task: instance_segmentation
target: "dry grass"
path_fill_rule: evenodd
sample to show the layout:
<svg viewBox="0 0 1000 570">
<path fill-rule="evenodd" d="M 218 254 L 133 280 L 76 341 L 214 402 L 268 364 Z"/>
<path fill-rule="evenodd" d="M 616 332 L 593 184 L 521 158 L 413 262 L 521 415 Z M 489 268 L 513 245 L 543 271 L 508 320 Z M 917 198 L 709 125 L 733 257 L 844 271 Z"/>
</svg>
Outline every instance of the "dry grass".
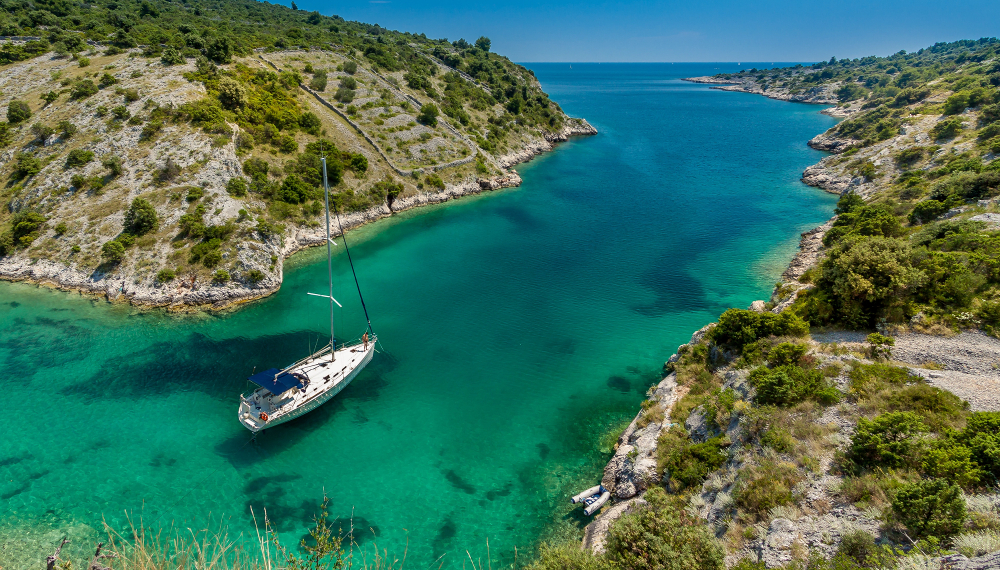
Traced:
<svg viewBox="0 0 1000 570">
<path fill-rule="evenodd" d="M 123 535 L 106 526 L 108 537 L 102 552 L 110 555 L 101 561 L 113 570 L 283 570 L 297 567 L 282 560 L 270 536 L 258 525 L 256 535 L 248 538 L 242 535 L 231 537 L 226 526 L 221 523 L 214 529 L 172 529 L 168 531 L 147 529 L 140 520 L 138 526 L 130 519 L 130 529 Z M 403 570 L 406 559 L 406 549 L 400 558 L 373 543 L 372 547 L 363 549 L 353 542 L 344 545 L 344 568 L 350 570 Z M 475 567 L 485 567 L 481 560 Z"/>
</svg>

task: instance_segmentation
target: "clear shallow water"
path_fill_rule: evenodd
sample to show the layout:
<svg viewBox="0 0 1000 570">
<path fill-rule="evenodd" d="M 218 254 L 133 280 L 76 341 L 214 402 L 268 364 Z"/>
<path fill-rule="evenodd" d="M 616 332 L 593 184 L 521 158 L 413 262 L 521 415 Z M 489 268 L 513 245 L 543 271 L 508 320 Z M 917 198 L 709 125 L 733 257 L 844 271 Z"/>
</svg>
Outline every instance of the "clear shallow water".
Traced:
<svg viewBox="0 0 1000 570">
<path fill-rule="evenodd" d="M 821 157 L 803 143 L 835 122 L 813 106 L 791 104 L 679 82 L 677 78 L 737 69 L 727 64 L 528 64 L 567 113 L 588 118 L 602 134 L 572 141 L 519 168 L 524 186 L 404 214 L 350 233 L 358 272 L 384 350 L 339 398 L 301 419 L 268 431 L 254 446 L 236 419 L 236 400 L 252 370 L 294 362 L 319 341 L 326 326 L 323 302 L 304 293 L 323 290 L 326 268 L 322 250 L 306 252 L 290 260 L 281 292 L 231 315 L 173 316 L 132 309 L 20 284 L 0 283 L 0 366 L 5 376 L 5 418 L 0 447 L 0 564 L 6 568 L 35 567 L 65 533 L 83 551 L 103 520 L 116 529 L 127 525 L 126 512 L 152 526 L 204 529 L 209 521 L 227 520 L 232 534 L 252 533 L 249 507 L 266 510 L 287 543 L 298 542 L 325 491 L 332 499 L 331 513 L 376 531 L 379 546 L 401 554 L 408 536 L 408 566 L 424 568 L 443 555 L 444 567 L 459 567 L 468 548 L 474 558 L 485 556 L 487 538 L 494 561 L 530 551 L 539 537 L 570 537 L 586 524 L 565 498 L 598 480 L 606 458 L 597 448 L 600 435 L 633 415 L 647 387 L 658 380 L 663 361 L 698 328 L 727 308 L 766 298 L 804 231 L 829 218 L 836 198 L 798 183 L 801 170 Z M 336 257 L 336 297 L 344 303 L 338 336 L 353 338 L 365 329 L 345 258 Z"/>
</svg>

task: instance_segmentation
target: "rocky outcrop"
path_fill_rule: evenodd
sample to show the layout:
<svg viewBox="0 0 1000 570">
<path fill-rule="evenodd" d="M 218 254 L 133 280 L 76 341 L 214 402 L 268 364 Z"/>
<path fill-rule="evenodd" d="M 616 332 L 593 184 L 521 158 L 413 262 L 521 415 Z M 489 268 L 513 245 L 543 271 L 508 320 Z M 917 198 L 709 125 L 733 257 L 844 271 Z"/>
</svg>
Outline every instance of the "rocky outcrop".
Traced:
<svg viewBox="0 0 1000 570">
<path fill-rule="evenodd" d="M 860 140 L 837 137 L 833 133 L 828 132 L 816 136 L 809 140 L 807 144 L 813 149 L 830 152 L 836 154 L 844 152 L 853 147 L 860 146 L 864 143 Z"/>
<path fill-rule="evenodd" d="M 222 283 L 189 281 L 183 277 L 167 283 L 141 284 L 119 276 L 111 278 L 98 270 L 89 274 L 64 264 L 46 260 L 33 260 L 17 256 L 0 257 L 0 278 L 12 281 L 24 281 L 68 291 L 100 296 L 115 302 L 126 302 L 143 307 L 165 307 L 173 311 L 206 310 L 225 310 L 272 294 L 279 289 L 283 278 L 282 263 L 275 264 L 275 273 L 265 273 L 263 279 L 256 283 L 233 281 Z M 335 236 L 341 235 L 340 226 L 346 231 L 405 210 L 487 191 L 519 186 L 522 180 L 516 173 L 510 172 L 492 178 L 476 180 L 456 185 L 450 185 L 438 192 L 417 194 L 394 200 L 391 208 L 385 203 L 365 210 L 341 215 L 339 224 L 331 228 Z M 282 239 L 273 238 L 257 242 L 249 241 L 237 244 L 238 265 L 248 269 L 270 265 L 272 257 L 286 258 L 303 249 L 325 243 L 325 229 L 296 228 Z"/>
<path fill-rule="evenodd" d="M 832 226 L 836 217 L 824 224 L 801 234 L 799 249 L 782 275 L 782 280 L 798 280 L 808 269 L 816 264 L 823 250 L 823 245 L 822 241 L 825 234 Z"/>
<path fill-rule="evenodd" d="M 605 549 L 607 538 L 611 525 L 623 515 L 634 511 L 648 503 L 641 497 L 634 497 L 617 503 L 601 512 L 584 530 L 582 548 L 591 550 L 595 553 L 602 553 Z"/>
<path fill-rule="evenodd" d="M 861 529 L 873 534 L 878 534 L 878 525 L 863 517 L 854 506 L 836 508 L 829 513 L 818 516 L 803 516 L 794 521 L 786 518 L 775 518 L 771 520 L 765 536 L 758 540 L 755 548 L 758 560 L 764 563 L 767 568 L 776 568 L 792 562 L 795 549 L 807 549 L 812 552 L 819 552 L 827 558 L 833 557 L 843 536 L 853 531 Z"/>
<path fill-rule="evenodd" d="M 683 78 L 686 81 L 703 84 L 712 84 L 714 89 L 758 94 L 774 99 L 785 101 L 806 103 L 835 105 L 839 102 L 835 93 L 840 84 L 820 85 L 804 91 L 794 93 L 785 88 L 775 88 L 760 84 L 756 79 L 748 77 L 742 77 L 724 78 L 716 76 Z"/>
<path fill-rule="evenodd" d="M 612 492 L 614 498 L 620 500 L 628 499 L 646 490 L 650 484 L 660 481 L 662 475 L 657 472 L 655 452 L 659 435 L 665 429 L 670 429 L 669 413 L 676 399 L 676 374 L 670 374 L 657 385 L 649 399 L 664 412 L 664 419 L 660 422 L 651 422 L 640 427 L 644 414 L 638 415 L 619 438 L 614 455 L 605 468 L 601 484 Z"/>
<path fill-rule="evenodd" d="M 830 170 L 821 164 L 817 164 L 806 168 L 801 178 L 802 182 L 810 186 L 816 187 L 828 192 L 841 195 L 860 185 L 860 179 L 839 175 Z"/>
<path fill-rule="evenodd" d="M 599 134 L 597 130 L 584 119 L 569 119 L 566 126 L 557 133 L 546 134 L 543 139 L 536 139 L 525 144 L 521 149 L 496 157 L 497 163 L 505 169 L 520 163 L 529 161 L 537 155 L 547 152 L 553 149 L 556 143 L 567 141 L 571 136 L 586 136 Z"/>
</svg>

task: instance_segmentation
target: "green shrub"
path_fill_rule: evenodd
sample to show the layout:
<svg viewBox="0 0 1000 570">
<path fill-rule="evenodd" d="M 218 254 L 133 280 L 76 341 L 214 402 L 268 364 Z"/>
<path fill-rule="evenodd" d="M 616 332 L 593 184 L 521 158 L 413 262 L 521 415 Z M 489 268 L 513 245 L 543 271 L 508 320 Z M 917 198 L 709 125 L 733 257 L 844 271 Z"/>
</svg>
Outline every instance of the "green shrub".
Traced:
<svg viewBox="0 0 1000 570">
<path fill-rule="evenodd" d="M 581 549 L 578 543 L 568 543 L 558 546 L 553 546 L 544 542 L 539 547 L 538 557 L 527 566 L 525 570 L 610 570 L 605 563 L 588 549 Z"/>
<path fill-rule="evenodd" d="M 325 91 L 328 81 L 327 73 L 322 71 L 317 71 L 313 76 L 310 82 L 310 86 L 313 90 L 323 92 L 321 91 Z"/>
<path fill-rule="evenodd" d="M 918 466 L 920 461 L 917 455 L 921 443 L 918 437 L 929 430 L 916 413 L 910 412 L 889 412 L 872 419 L 860 418 L 842 463 L 845 470 L 856 474 L 877 469 L 892 469 Z"/>
<path fill-rule="evenodd" d="M 774 507 L 792 504 L 794 499 L 793 490 L 802 477 L 798 470 L 793 464 L 766 461 L 758 466 L 745 467 L 741 470 L 733 496 L 735 503 L 743 515 L 752 520 L 759 520 L 767 516 Z"/>
<path fill-rule="evenodd" d="M 26 102 L 18 100 L 12 100 L 8 105 L 7 113 L 6 114 L 8 123 L 12 125 L 16 125 L 28 120 L 32 115 L 30 108 Z"/>
<path fill-rule="evenodd" d="M 725 463 L 726 455 L 721 437 L 712 438 L 702 443 L 695 443 L 690 440 L 686 431 L 676 426 L 660 433 L 657 446 L 657 469 L 661 472 L 673 491 L 679 491 L 700 485 L 706 476 L 720 467 Z"/>
<path fill-rule="evenodd" d="M 161 57 L 161 61 L 165 66 L 178 65 L 186 63 L 184 58 L 173 46 L 168 46 L 163 51 Z"/>
<path fill-rule="evenodd" d="M 803 297 L 804 301 L 800 306 L 811 322 L 842 322 L 853 328 L 867 328 L 872 326 L 878 318 L 884 316 L 893 306 L 904 302 L 906 293 L 919 287 L 924 281 L 925 275 L 913 266 L 911 257 L 912 251 L 908 242 L 899 239 L 882 237 L 854 237 L 840 242 L 833 246 L 822 263 L 816 290 Z M 816 301 L 811 307 L 810 299 Z"/>
<path fill-rule="evenodd" d="M 243 163 L 243 173 L 249 176 L 255 181 L 267 179 L 269 168 L 269 164 L 265 161 L 259 158 L 250 158 Z"/>
<path fill-rule="evenodd" d="M 896 157 L 896 162 L 901 167 L 908 167 L 919 161 L 923 158 L 925 150 L 924 147 L 911 147 L 903 150 Z"/>
<path fill-rule="evenodd" d="M 445 187 L 445 184 L 443 180 L 439 175 L 435 174 L 430 174 L 425 178 L 425 182 L 428 186 L 436 188 L 442 191 Z"/>
<path fill-rule="evenodd" d="M 112 240 L 107 242 L 102 246 L 101 255 L 105 262 L 112 264 L 120 263 L 125 258 L 125 249 L 122 243 L 116 240 Z"/>
<path fill-rule="evenodd" d="M 219 269 L 213 273 L 213 282 L 223 284 L 229 281 L 231 277 L 227 270 Z"/>
<path fill-rule="evenodd" d="M 250 284 L 255 284 L 263 280 L 265 276 L 259 269 L 253 269 L 248 271 L 245 278 Z"/>
<path fill-rule="evenodd" d="M 334 98 L 338 101 L 344 103 L 349 103 L 354 100 L 355 95 L 354 91 L 345 87 L 340 87 L 335 93 Z"/>
<path fill-rule="evenodd" d="M 9 243 L 0 244 L 1 253 L 8 254 L 15 248 L 27 248 L 38 237 L 43 226 L 46 220 L 44 216 L 36 212 L 28 211 L 23 211 L 13 215 L 11 222 L 11 228 L 10 232 L 4 234 L 4 241 Z"/>
<path fill-rule="evenodd" d="M 888 360 L 891 356 L 891 347 L 894 346 L 895 340 L 891 337 L 876 332 L 868 335 L 866 339 L 869 346 L 868 348 L 869 356 L 874 360 Z"/>
<path fill-rule="evenodd" d="M 437 125 L 437 118 L 439 114 L 438 108 L 432 103 L 428 103 L 423 105 L 422 105 L 419 113 L 416 119 L 421 123 L 433 127 Z"/>
<path fill-rule="evenodd" d="M 208 268 L 213 268 L 217 266 L 222 260 L 222 255 L 220 251 L 216 250 L 211 250 L 204 254 L 201 260 L 203 265 Z"/>
<path fill-rule="evenodd" d="M 987 479 L 993 484 L 1000 483 L 1000 412 L 975 412 L 968 416 L 966 427 L 954 436 L 955 441 L 969 448 L 973 459 L 983 470 L 988 475 Z"/>
<path fill-rule="evenodd" d="M 855 529 L 844 534 L 838 547 L 837 554 L 848 557 L 861 566 L 866 567 L 877 559 L 880 549 L 875 542 L 875 538 L 867 532 L 861 529 Z"/>
<path fill-rule="evenodd" d="M 76 126 L 71 122 L 67 120 L 62 120 L 57 124 L 57 128 L 60 133 L 62 139 L 68 139 L 72 137 L 78 130 Z"/>
<path fill-rule="evenodd" d="M 219 81 L 219 99 L 223 107 L 230 109 L 240 109 L 247 106 L 249 102 L 248 90 L 244 86 L 233 78 L 224 76 Z"/>
<path fill-rule="evenodd" d="M 159 271 L 156 276 L 156 281 L 161 283 L 165 283 L 170 281 L 176 278 L 176 273 L 173 269 L 166 268 Z"/>
<path fill-rule="evenodd" d="M 935 431 L 941 431 L 947 428 L 958 428 L 964 423 L 969 405 L 951 392 L 929 385 L 921 381 L 904 387 L 885 395 L 880 395 L 878 405 L 882 409 L 889 411 L 910 411 L 919 415 L 925 424 Z"/>
<path fill-rule="evenodd" d="M 880 205 L 865 205 L 839 215 L 833 226 L 826 234 L 823 239 L 824 245 L 831 245 L 847 236 L 867 236 L 898 237 L 904 234 L 904 230 L 898 219 L 887 207 Z"/>
<path fill-rule="evenodd" d="M 191 186 L 186 194 L 185 199 L 188 202 L 194 202 L 198 200 L 204 196 L 204 188 L 197 186 Z"/>
<path fill-rule="evenodd" d="M 343 64 L 343 68 L 344 72 L 352 75 L 357 72 L 357 66 L 356 62 L 352 61 L 348 61 Z"/>
<path fill-rule="evenodd" d="M 933 220 L 948 211 L 951 208 L 945 203 L 937 200 L 929 199 L 917 203 L 908 216 L 908 220 L 911 224 L 916 225 L 926 223 Z"/>
<path fill-rule="evenodd" d="M 784 365 L 771 369 L 760 367 L 752 371 L 749 376 L 749 382 L 756 390 L 756 402 L 765 405 L 772 405 L 785 407 L 794 405 L 806 400 L 812 400 L 824 405 L 829 405 L 839 401 L 839 393 L 819 370 L 807 370 L 795 365 Z"/>
<path fill-rule="evenodd" d="M 61 235 L 65 234 L 68 230 L 68 227 L 66 223 L 62 222 L 61 222 L 55 226 L 54 231 L 55 231 L 57 235 Z"/>
<path fill-rule="evenodd" d="M 36 123 L 31 126 L 31 131 L 43 145 L 55 132 L 54 128 L 40 123 Z"/>
<path fill-rule="evenodd" d="M 132 202 L 124 217 L 124 227 L 126 231 L 134 235 L 140 236 L 150 232 L 155 231 L 158 227 L 158 219 L 156 211 L 152 204 L 144 198 L 136 197 Z"/>
<path fill-rule="evenodd" d="M 94 152 L 81 149 L 74 149 L 69 152 L 65 164 L 65 168 L 72 168 L 86 165 L 94 159 Z"/>
<path fill-rule="evenodd" d="M 724 550 L 707 526 L 699 518 L 689 514 L 681 501 L 670 497 L 660 488 L 654 486 L 644 496 L 648 504 L 636 512 L 625 514 L 611 525 L 607 538 L 605 558 L 614 566 L 634 570 L 724 570 Z"/>
<path fill-rule="evenodd" d="M 304 112 L 299 119 L 299 124 L 304 131 L 315 136 L 319 136 L 322 124 L 318 116 L 311 112 Z"/>
<path fill-rule="evenodd" d="M 843 102 L 853 101 L 864 97 L 868 91 L 863 87 L 854 83 L 846 83 L 836 91 L 838 101 Z"/>
<path fill-rule="evenodd" d="M 128 120 L 131 116 L 131 114 L 126 106 L 120 105 L 111 109 L 111 113 L 117 120 L 124 121 Z"/>
<path fill-rule="evenodd" d="M 226 189 L 229 195 L 235 197 L 243 197 L 247 195 L 247 184 L 243 179 L 235 177 L 228 181 Z"/>
<path fill-rule="evenodd" d="M 943 108 L 944 114 L 951 115 L 962 113 L 969 105 L 969 93 L 960 92 L 954 94 L 946 99 Z"/>
<path fill-rule="evenodd" d="M 14 165 L 13 175 L 15 179 L 29 178 L 37 174 L 43 167 L 42 163 L 38 158 L 31 154 L 23 152 L 16 153 L 14 159 L 15 167 Z"/>
<path fill-rule="evenodd" d="M 123 160 L 117 156 L 108 156 L 102 160 L 102 165 L 109 170 L 109 175 L 113 178 L 120 176 L 123 171 Z"/>
<path fill-rule="evenodd" d="M 725 345 L 741 350 L 744 345 L 769 336 L 805 336 L 809 331 L 808 325 L 797 315 L 790 311 L 786 311 L 776 314 L 768 312 L 762 313 L 742 309 L 730 308 L 720 316 L 718 324 L 708 333 L 710 340 L 720 345 Z"/>
<path fill-rule="evenodd" d="M 962 130 L 962 121 L 957 118 L 953 118 L 941 121 L 934 126 L 930 131 L 931 137 L 935 140 L 945 140 L 953 138 Z"/>
<path fill-rule="evenodd" d="M 88 79 L 77 81 L 71 90 L 70 95 L 71 100 L 77 100 L 84 99 L 98 93 L 98 86 L 92 81 Z"/>
<path fill-rule="evenodd" d="M 798 365 L 808 350 L 808 346 L 803 344 L 784 342 L 772 347 L 767 355 L 768 363 L 773 367 L 777 367 L 787 365 Z"/>
<path fill-rule="evenodd" d="M 958 534 L 961 530 L 966 518 L 966 507 L 964 498 L 959 487 L 942 479 L 932 479 L 904 485 L 897 490 L 892 500 L 892 518 L 905 526 L 909 537 L 914 540 L 934 538 L 946 541 Z"/>
<path fill-rule="evenodd" d="M 984 477 L 985 473 L 972 458 L 972 451 L 968 448 L 949 438 L 932 442 L 924 452 L 921 467 L 922 472 L 931 477 L 944 479 L 955 483 L 964 488 L 975 488 Z"/>
<path fill-rule="evenodd" d="M 89 58 L 85 57 L 79 57 L 78 60 L 78 66 L 82 68 L 84 67 L 88 67 L 91 63 Z"/>
</svg>

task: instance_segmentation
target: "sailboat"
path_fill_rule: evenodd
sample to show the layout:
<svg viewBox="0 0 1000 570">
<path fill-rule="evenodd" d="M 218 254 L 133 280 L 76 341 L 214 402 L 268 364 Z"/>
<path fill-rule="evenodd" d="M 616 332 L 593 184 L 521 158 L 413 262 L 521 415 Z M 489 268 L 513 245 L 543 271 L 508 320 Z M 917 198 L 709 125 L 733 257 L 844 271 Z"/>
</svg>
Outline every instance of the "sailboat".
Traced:
<svg viewBox="0 0 1000 570">
<path fill-rule="evenodd" d="M 373 358 L 377 338 L 373 333 L 359 285 L 358 289 L 368 326 L 362 338 L 350 343 L 337 345 L 334 333 L 334 304 L 342 306 L 333 296 L 332 263 L 332 245 L 336 245 L 330 234 L 330 204 L 325 157 L 322 162 L 326 212 L 326 231 L 328 262 L 329 294 L 323 295 L 309 292 L 310 295 L 328 298 L 330 307 L 330 342 L 320 350 L 282 369 L 273 368 L 254 374 L 247 379 L 258 387 L 241 395 L 238 413 L 238 420 L 254 434 L 263 430 L 290 421 L 315 409 L 342 391 Z M 345 238 L 344 245 L 350 261 L 350 254 Z"/>
</svg>

